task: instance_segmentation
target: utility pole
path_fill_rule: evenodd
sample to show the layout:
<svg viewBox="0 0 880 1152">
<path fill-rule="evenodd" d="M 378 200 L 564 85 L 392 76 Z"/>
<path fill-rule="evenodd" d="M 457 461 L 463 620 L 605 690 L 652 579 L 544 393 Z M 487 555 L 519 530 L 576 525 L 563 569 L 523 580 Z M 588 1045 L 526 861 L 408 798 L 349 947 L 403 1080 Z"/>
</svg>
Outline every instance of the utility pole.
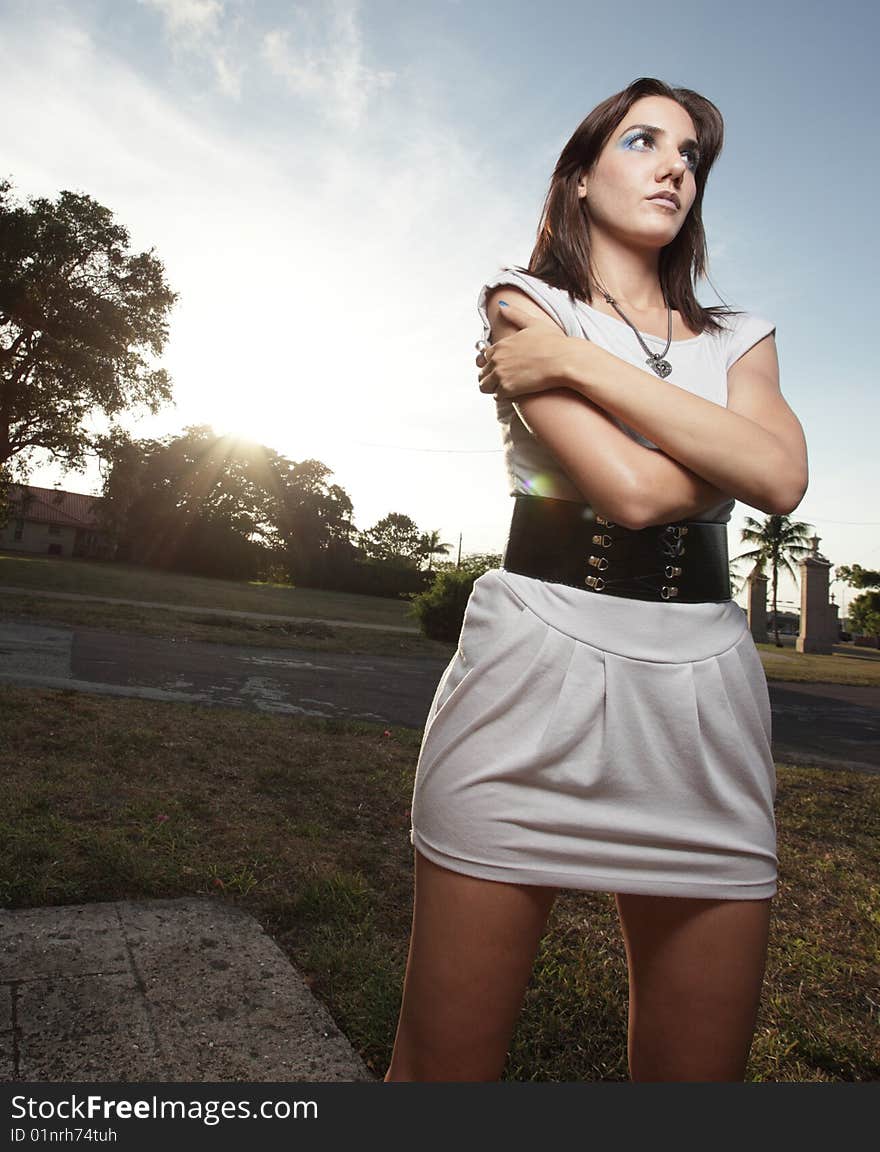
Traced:
<svg viewBox="0 0 880 1152">
<path fill-rule="evenodd" d="M 458 555 L 456 565 L 456 569 L 460 569 L 461 554 L 462 534 L 460 531 L 459 540 L 458 551 Z"/>
</svg>

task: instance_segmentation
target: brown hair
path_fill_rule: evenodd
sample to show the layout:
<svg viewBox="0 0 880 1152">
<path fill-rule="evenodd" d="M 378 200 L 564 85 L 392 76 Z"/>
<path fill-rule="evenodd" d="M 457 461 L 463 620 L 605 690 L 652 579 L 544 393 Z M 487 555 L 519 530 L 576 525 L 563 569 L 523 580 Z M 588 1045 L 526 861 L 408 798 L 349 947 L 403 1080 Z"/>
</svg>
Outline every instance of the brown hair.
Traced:
<svg viewBox="0 0 880 1152">
<path fill-rule="evenodd" d="M 527 271 L 551 285 L 568 291 L 573 303 L 576 297 L 592 302 L 589 230 L 585 225 L 582 204 L 576 189 L 583 170 L 591 170 L 605 144 L 636 100 L 646 96 L 662 96 L 674 100 L 688 112 L 696 128 L 699 156 L 695 172 L 696 194 L 693 204 L 677 236 L 661 250 L 658 265 L 660 284 L 666 300 L 693 331 L 720 330 L 716 316 L 734 313 L 728 306 L 705 308 L 696 300 L 694 282 L 706 276 L 707 247 L 702 218 L 702 201 L 708 174 L 723 145 L 723 120 L 718 107 L 691 89 L 672 87 L 657 79 L 642 77 L 596 106 L 580 124 L 563 149 L 553 173 Z"/>
</svg>

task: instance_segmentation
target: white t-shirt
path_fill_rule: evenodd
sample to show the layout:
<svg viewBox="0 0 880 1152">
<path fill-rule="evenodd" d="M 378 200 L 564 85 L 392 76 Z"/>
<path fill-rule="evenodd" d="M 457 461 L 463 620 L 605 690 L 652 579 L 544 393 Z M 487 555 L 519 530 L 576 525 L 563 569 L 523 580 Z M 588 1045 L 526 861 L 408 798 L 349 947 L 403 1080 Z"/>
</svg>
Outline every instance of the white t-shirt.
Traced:
<svg viewBox="0 0 880 1152">
<path fill-rule="evenodd" d="M 775 324 L 753 313 L 743 313 L 718 318 L 724 325 L 723 332 L 704 332 L 693 338 L 671 342 L 667 357 L 673 370 L 665 380 L 724 407 L 727 403 L 727 372 L 731 365 L 766 335 L 775 332 Z M 623 320 L 608 315 L 578 300 L 573 306 L 567 291 L 550 286 L 536 277 L 506 266 L 484 285 L 479 294 L 478 308 L 484 327 L 484 340 L 492 339 L 486 304 L 491 289 L 504 284 L 521 289 L 555 319 L 569 336 L 586 338 L 655 377 L 645 363 L 646 357 L 631 328 Z M 501 429 L 510 495 L 527 494 L 583 502 L 585 497 L 569 478 L 551 451 L 533 434 L 524 421 L 515 402 L 496 399 L 496 413 Z M 731 498 L 699 514 L 701 521 L 729 522 L 735 500 Z M 615 423 L 637 442 L 656 451 L 657 446 L 615 417 Z M 662 353 L 667 340 L 641 332 L 646 345 Z"/>
</svg>

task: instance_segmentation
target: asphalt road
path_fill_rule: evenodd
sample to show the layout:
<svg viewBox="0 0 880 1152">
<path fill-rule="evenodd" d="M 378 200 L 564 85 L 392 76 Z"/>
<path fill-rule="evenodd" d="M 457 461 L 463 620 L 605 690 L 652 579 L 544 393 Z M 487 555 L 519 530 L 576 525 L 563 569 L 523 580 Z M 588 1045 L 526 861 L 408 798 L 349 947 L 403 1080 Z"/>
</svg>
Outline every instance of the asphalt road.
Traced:
<svg viewBox="0 0 880 1152">
<path fill-rule="evenodd" d="M 67 627 L 8 617 L 0 620 L 0 680 L 110 692 L 115 694 L 245 708 L 283 714 L 344 718 L 422 727 L 443 662 L 435 659 L 368 656 L 175 640 L 77 626 Z"/>
<path fill-rule="evenodd" d="M 357 719 L 421 729 L 445 661 L 436 659 L 368 656 L 169 640 L 76 626 L 69 628 L 12 617 L 0 618 L 0 682 L 26 683 L 104 693 L 246 708 L 272 713 Z M 771 681 L 769 685 L 772 712 L 775 759 L 880 773 L 880 688 Z"/>
</svg>

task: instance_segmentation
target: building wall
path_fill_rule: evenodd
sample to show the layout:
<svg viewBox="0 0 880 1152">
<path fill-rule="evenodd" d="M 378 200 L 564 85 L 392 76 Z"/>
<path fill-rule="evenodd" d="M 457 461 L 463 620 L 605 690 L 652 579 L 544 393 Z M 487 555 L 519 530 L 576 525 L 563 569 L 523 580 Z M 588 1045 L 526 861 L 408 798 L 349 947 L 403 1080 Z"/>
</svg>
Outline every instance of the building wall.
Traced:
<svg viewBox="0 0 880 1152">
<path fill-rule="evenodd" d="M 0 548 L 11 551 L 19 551 L 45 555 L 72 556 L 77 529 L 73 526 L 49 524 L 26 520 L 22 522 L 11 516 L 5 527 L 0 527 Z"/>
</svg>

